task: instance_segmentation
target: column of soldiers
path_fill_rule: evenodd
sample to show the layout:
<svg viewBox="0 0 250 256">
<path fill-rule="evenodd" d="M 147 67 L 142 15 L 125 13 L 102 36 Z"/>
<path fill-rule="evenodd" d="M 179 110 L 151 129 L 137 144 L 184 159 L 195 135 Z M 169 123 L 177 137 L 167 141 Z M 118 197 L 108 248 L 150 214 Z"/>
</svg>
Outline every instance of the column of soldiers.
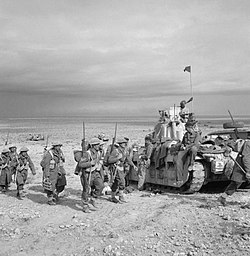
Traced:
<svg viewBox="0 0 250 256">
<path fill-rule="evenodd" d="M 17 150 L 16 146 L 10 146 L 9 149 L 6 148 L 2 150 L 1 156 L 0 159 L 0 189 L 3 193 L 7 192 L 10 186 L 11 182 L 15 182 L 17 186 L 17 196 L 19 199 L 23 199 L 25 197 L 24 186 L 27 180 L 28 174 L 28 172 L 29 168 L 34 176 L 36 174 L 33 162 L 28 154 L 29 149 L 26 147 L 22 147 L 19 152 L 19 154 L 17 154 L 16 150 Z"/>
<path fill-rule="evenodd" d="M 86 150 L 82 152 L 78 160 L 75 173 L 79 176 L 82 187 L 82 194 L 81 198 L 84 212 L 88 213 L 93 207 L 98 209 L 96 201 L 102 195 L 105 184 L 109 184 L 111 191 L 111 196 L 110 201 L 114 203 L 127 203 L 123 193 L 126 186 L 126 177 L 131 169 L 138 171 L 137 165 L 133 160 L 133 151 L 128 145 L 129 138 L 121 137 L 115 140 L 115 144 L 107 146 L 107 139 L 102 136 L 98 136 L 91 139 L 89 143 L 85 143 Z M 16 146 L 11 146 L 2 150 L 0 158 L 0 190 L 5 193 L 9 188 L 11 182 L 15 182 L 17 187 L 17 197 L 22 200 L 25 196 L 24 187 L 27 179 L 29 169 L 34 176 L 36 174 L 33 162 L 28 154 L 29 149 L 26 147 L 21 147 L 18 155 Z M 49 205 L 55 205 L 58 200 L 58 196 L 64 189 L 67 183 L 66 178 L 66 173 L 63 165 L 65 161 L 65 157 L 61 148 L 63 144 L 55 142 L 50 149 L 44 151 L 44 155 L 41 163 L 43 174 L 43 186 L 47 196 Z M 236 162 L 239 163 L 234 165 L 231 177 L 232 181 L 224 193 L 218 200 L 224 205 L 227 197 L 233 194 L 240 185 L 246 180 L 250 181 L 250 144 L 249 140 L 237 140 L 235 151 L 239 152 Z M 138 173 L 139 178 L 138 187 L 141 191 L 145 180 L 146 169 L 150 164 L 150 158 L 153 148 L 151 136 L 145 136 L 145 146 L 143 156 L 141 160 L 146 168 L 141 168 Z"/>
</svg>

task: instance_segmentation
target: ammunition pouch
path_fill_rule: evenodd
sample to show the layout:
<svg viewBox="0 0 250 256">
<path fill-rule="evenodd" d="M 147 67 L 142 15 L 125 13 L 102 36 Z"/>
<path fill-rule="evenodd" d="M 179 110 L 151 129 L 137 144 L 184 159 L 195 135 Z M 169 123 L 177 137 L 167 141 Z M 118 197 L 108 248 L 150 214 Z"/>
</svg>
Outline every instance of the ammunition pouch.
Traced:
<svg viewBox="0 0 250 256">
<path fill-rule="evenodd" d="M 42 185 L 44 189 L 49 191 L 53 191 L 52 186 L 52 185 L 51 181 L 47 178 L 46 177 L 43 181 Z"/>
</svg>

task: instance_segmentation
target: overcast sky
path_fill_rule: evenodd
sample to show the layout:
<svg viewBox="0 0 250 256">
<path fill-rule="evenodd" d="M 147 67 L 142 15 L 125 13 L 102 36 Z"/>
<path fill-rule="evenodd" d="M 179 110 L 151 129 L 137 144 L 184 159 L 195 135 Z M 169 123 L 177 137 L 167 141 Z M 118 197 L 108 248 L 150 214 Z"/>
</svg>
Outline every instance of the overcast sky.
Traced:
<svg viewBox="0 0 250 256">
<path fill-rule="evenodd" d="M 15 117 L 98 114 L 103 115 L 138 115 L 157 115 L 158 111 L 174 104 L 178 105 L 182 99 L 188 99 L 191 93 L 189 72 L 183 72 L 185 66 L 192 65 L 191 75 L 194 98 L 194 110 L 199 115 L 226 114 L 229 108 L 233 114 L 249 114 L 250 104 L 250 14 L 250 0 L 244 0 L 141 0 L 32 0 L 0 0 L 0 117 Z"/>
</svg>

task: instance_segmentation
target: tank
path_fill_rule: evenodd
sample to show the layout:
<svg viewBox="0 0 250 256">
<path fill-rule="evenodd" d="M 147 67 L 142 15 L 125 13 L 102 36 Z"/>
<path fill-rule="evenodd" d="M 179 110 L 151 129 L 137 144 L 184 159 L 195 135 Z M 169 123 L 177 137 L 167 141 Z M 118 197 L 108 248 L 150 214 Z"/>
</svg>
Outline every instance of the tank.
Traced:
<svg viewBox="0 0 250 256">
<path fill-rule="evenodd" d="M 191 193 L 198 192 L 202 186 L 209 182 L 224 181 L 228 181 L 232 172 L 234 163 L 237 153 L 231 150 L 228 146 L 235 141 L 236 138 L 250 138 L 250 131 L 242 129 L 237 129 L 238 125 L 232 130 L 232 124 L 228 125 L 231 129 L 224 129 L 209 133 L 202 139 L 192 170 L 189 170 L 190 156 L 187 156 L 181 169 L 181 180 L 177 181 L 177 161 L 180 150 L 179 146 L 185 132 L 185 123 L 182 122 L 179 116 L 180 107 L 172 107 L 167 110 L 159 111 L 160 115 L 160 119 L 155 126 L 153 131 L 150 135 L 153 142 L 153 151 L 150 158 L 150 164 L 148 165 L 149 161 L 145 158 L 145 147 L 140 148 L 134 157 L 133 161 L 137 163 L 138 171 L 131 170 L 130 177 L 130 181 L 138 181 L 138 174 L 145 172 L 145 177 L 144 184 L 158 185 L 176 188 L 184 192 Z M 188 115 L 192 117 L 193 113 Z"/>
</svg>

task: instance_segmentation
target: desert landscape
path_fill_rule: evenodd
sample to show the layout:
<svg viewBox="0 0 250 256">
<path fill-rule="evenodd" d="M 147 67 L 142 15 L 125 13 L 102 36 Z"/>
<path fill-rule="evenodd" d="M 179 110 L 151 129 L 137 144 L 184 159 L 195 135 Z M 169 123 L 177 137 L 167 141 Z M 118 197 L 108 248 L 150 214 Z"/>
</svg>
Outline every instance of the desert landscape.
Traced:
<svg viewBox="0 0 250 256">
<path fill-rule="evenodd" d="M 186 195 L 173 191 L 139 191 L 135 189 L 125 197 L 129 203 L 121 204 L 114 204 L 108 200 L 109 196 L 105 195 L 97 201 L 98 209 L 93 208 L 89 214 L 83 212 L 81 206 L 81 188 L 79 177 L 74 174 L 74 168 L 76 164 L 73 157 L 73 149 L 79 149 L 82 136 L 82 122 L 69 120 L 60 121 L 26 120 L 10 120 L 1 122 L 1 148 L 3 148 L 7 133 L 9 129 L 9 143 L 16 145 L 18 149 L 25 144 L 29 149 L 29 154 L 35 164 L 37 175 L 33 177 L 30 172 L 26 187 L 27 197 L 23 200 L 17 200 L 16 195 L 16 186 L 12 184 L 9 192 L 0 195 L 0 255 L 63 255 L 67 256 L 88 255 L 122 256 L 139 255 L 183 255 L 250 255 L 250 213 L 248 208 L 244 206 L 250 199 L 248 190 L 240 190 L 231 197 L 226 207 L 221 206 L 217 201 L 218 196 L 223 192 L 223 187 L 197 193 L 190 195 Z M 64 193 L 60 197 L 59 205 L 53 206 L 48 205 L 46 196 L 41 185 L 42 173 L 39 164 L 42 157 L 45 141 L 26 141 L 29 133 L 43 133 L 49 136 L 49 144 L 54 141 L 60 141 L 63 145 L 62 149 L 66 158 L 65 168 L 67 173 L 67 186 Z M 131 139 L 131 143 L 136 142 L 142 145 L 145 135 L 150 132 L 153 126 L 147 123 L 135 124 L 121 121 L 118 125 L 118 136 L 126 136 Z M 86 123 L 86 134 L 87 140 L 103 131 L 111 140 L 114 133 L 114 123 L 97 122 L 93 123 Z M 221 125 L 202 122 L 200 126 L 204 136 L 207 132 L 219 127 Z"/>
</svg>

